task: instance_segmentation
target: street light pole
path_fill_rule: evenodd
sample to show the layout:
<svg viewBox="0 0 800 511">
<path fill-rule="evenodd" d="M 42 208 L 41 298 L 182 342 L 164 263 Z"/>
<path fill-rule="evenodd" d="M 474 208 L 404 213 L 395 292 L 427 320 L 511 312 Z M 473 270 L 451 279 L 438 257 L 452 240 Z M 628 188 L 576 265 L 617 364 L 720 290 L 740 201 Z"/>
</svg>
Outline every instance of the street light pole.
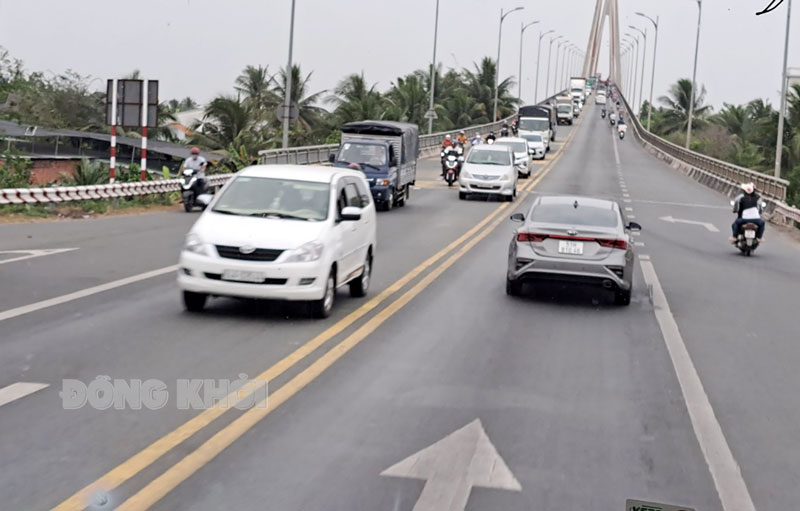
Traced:
<svg viewBox="0 0 800 511">
<path fill-rule="evenodd" d="M 518 100 L 521 105 L 522 100 L 521 96 L 522 82 L 523 46 L 523 39 L 525 30 L 529 27 L 540 22 L 538 21 L 533 21 L 527 24 L 521 24 L 520 39 L 519 66 L 518 83 Z"/>
<path fill-rule="evenodd" d="M 638 103 L 640 116 L 641 114 L 641 107 L 643 100 L 643 90 L 644 76 L 646 64 L 647 46 L 647 34 L 646 29 L 643 31 L 633 25 L 629 25 L 630 28 L 635 30 L 640 33 L 641 33 L 644 39 L 644 45 L 642 55 L 642 63 L 641 76 L 639 86 L 639 101 Z"/>
<path fill-rule="evenodd" d="M 631 96 L 634 107 L 636 104 L 636 90 L 638 70 L 639 54 L 639 40 L 638 35 L 632 35 L 628 34 L 634 39 L 636 49 L 635 58 L 635 64 L 633 78 L 633 87 L 631 91 Z"/>
<path fill-rule="evenodd" d="M 696 81 L 697 68 L 699 49 L 699 43 L 701 30 L 702 8 L 702 0 L 696 0 L 698 5 L 698 15 L 696 41 L 696 46 L 695 51 L 692 84 L 692 89 L 690 99 L 689 114 L 685 147 L 686 149 L 690 148 L 693 120 L 695 99 L 697 86 Z"/>
<path fill-rule="evenodd" d="M 500 64 L 501 47 L 502 37 L 502 27 L 505 17 L 513 12 L 524 9 L 524 7 L 517 7 L 505 13 L 501 7 L 501 14 L 499 26 L 497 57 L 495 64 L 495 86 L 494 95 L 493 118 L 492 122 L 497 122 L 497 112 L 499 91 L 498 90 L 499 86 Z"/>
<path fill-rule="evenodd" d="M 428 134 L 432 134 L 433 126 L 433 115 L 435 103 L 435 89 L 436 67 L 436 56 L 437 50 L 438 30 L 439 8 L 439 0 L 436 0 L 435 23 L 433 53 L 430 78 L 431 82 L 430 93 L 430 100 L 428 116 Z"/>
<path fill-rule="evenodd" d="M 657 54 L 657 49 L 659 25 L 659 17 L 657 16 L 655 20 L 641 12 L 637 12 L 636 15 L 643 17 L 650 21 L 655 26 L 655 36 L 652 67 L 651 84 L 649 102 L 647 125 L 647 130 L 650 131 L 651 121 L 651 116 L 653 108 L 653 96 L 655 75 Z"/>
<path fill-rule="evenodd" d="M 555 65 L 554 80 L 554 94 L 558 92 L 558 87 L 557 85 L 559 81 L 559 61 L 561 54 L 561 49 L 565 44 L 567 40 L 561 40 L 557 46 L 556 59 Z"/>
<path fill-rule="evenodd" d="M 282 148 L 288 148 L 289 142 L 290 111 L 291 107 L 292 81 L 293 76 L 292 61 L 293 41 L 295 14 L 295 0 L 292 0 L 291 9 L 290 31 L 288 59 L 287 67 L 285 72 L 286 80 L 284 93 L 285 93 L 284 103 L 283 120 Z"/>
<path fill-rule="evenodd" d="M 536 79 L 535 90 L 534 103 L 538 103 L 538 93 L 539 77 L 540 67 L 541 45 L 542 38 L 551 33 L 555 30 L 550 30 L 543 33 L 540 30 L 537 53 L 537 64 Z"/>
<path fill-rule="evenodd" d="M 562 38 L 564 36 L 559 36 L 555 38 L 551 37 L 549 45 L 548 56 L 547 74 L 546 81 L 546 97 L 549 97 L 549 83 L 551 64 L 551 60 L 552 48 L 553 42 Z"/>
<path fill-rule="evenodd" d="M 788 0 L 785 42 L 782 75 L 782 87 L 777 138 L 776 146 L 775 167 L 775 177 L 780 178 L 781 176 L 783 137 L 786 107 L 788 79 L 787 73 L 788 59 L 788 53 L 790 37 L 791 17 L 791 8 L 792 0 Z"/>
</svg>

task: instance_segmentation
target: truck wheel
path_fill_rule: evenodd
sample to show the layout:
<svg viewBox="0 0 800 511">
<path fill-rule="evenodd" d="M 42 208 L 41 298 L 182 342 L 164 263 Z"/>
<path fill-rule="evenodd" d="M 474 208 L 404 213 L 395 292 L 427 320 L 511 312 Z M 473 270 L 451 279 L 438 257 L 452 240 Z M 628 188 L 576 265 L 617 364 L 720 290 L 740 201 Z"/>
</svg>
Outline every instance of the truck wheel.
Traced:
<svg viewBox="0 0 800 511">
<path fill-rule="evenodd" d="M 408 197 L 408 191 L 410 187 L 411 186 L 407 184 L 402 192 L 400 196 L 397 200 L 397 206 L 400 207 L 404 207 L 406 201 Z"/>
</svg>

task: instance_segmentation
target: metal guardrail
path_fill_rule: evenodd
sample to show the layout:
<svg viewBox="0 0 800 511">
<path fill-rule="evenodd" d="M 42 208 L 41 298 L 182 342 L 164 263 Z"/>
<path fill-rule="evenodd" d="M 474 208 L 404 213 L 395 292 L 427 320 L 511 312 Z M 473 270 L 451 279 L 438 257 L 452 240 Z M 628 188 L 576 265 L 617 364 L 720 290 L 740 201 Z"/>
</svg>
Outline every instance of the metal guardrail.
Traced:
<svg viewBox="0 0 800 511">
<path fill-rule="evenodd" d="M 41 188 L 14 188 L 0 189 L 0 205 L 17 204 L 53 204 L 86 200 L 98 200 L 130 197 L 153 194 L 168 193 L 181 190 L 181 179 L 163 179 L 151 181 L 70 187 L 60 186 Z M 259 151 L 259 164 L 308 164 L 327 163 L 330 155 L 336 151 L 338 144 L 330 144 Z M 420 151 L 424 152 L 439 148 L 442 140 L 448 134 L 453 136 L 461 130 L 455 130 L 420 136 Z M 486 134 L 493 130 L 499 131 L 503 124 L 511 120 L 514 116 L 496 122 L 462 129 L 469 137 L 479 134 Z M 221 187 L 234 173 L 207 175 L 209 187 Z M 556 95 L 544 100 L 540 104 L 551 101 Z"/>
<path fill-rule="evenodd" d="M 735 183 L 753 182 L 763 196 L 780 201 L 785 201 L 787 193 L 788 181 L 756 171 L 731 164 L 681 147 L 653 134 L 645 129 L 638 118 L 633 112 L 625 98 L 620 95 L 634 127 L 635 136 L 640 140 L 649 144 L 681 161 Z"/>
<path fill-rule="evenodd" d="M 800 209 L 790 206 L 785 203 L 789 181 L 734 165 L 681 147 L 653 134 L 645 129 L 638 118 L 633 112 L 625 98 L 620 95 L 632 127 L 634 135 L 643 145 L 652 147 L 658 152 L 673 158 L 693 169 L 701 171 L 718 183 L 724 183 L 721 187 L 731 193 L 738 191 L 738 184 L 745 182 L 753 182 L 761 194 L 769 204 L 768 209 L 772 215 L 771 220 L 775 223 L 800 227 Z"/>
</svg>

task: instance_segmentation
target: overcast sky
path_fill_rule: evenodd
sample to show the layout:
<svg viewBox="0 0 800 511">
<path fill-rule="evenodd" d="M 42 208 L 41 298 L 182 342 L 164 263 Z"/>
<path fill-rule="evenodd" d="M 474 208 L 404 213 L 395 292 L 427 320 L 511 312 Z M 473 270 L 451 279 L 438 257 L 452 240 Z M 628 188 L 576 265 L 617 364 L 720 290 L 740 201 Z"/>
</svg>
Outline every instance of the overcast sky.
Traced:
<svg viewBox="0 0 800 511">
<path fill-rule="evenodd" d="M 161 80 L 161 100 L 189 95 L 202 102 L 219 93 L 231 93 L 234 79 L 246 64 L 267 65 L 272 73 L 286 65 L 291 1 L 283 0 L 0 0 L 0 45 L 25 62 L 28 69 L 60 72 L 68 68 L 103 80 L 141 69 L 145 77 Z M 396 77 L 428 65 L 432 57 L 435 0 L 297 0 L 294 59 L 305 72 L 313 71 L 311 92 L 332 88 L 345 74 L 364 71 L 367 79 L 384 91 Z M 509 14 L 503 27 L 501 76 L 518 74 L 520 22 L 542 21 L 524 33 L 523 99 L 533 100 L 538 29 L 552 29 L 585 51 L 595 0 L 441 0 L 438 61 L 449 67 L 468 67 L 484 56 L 496 56 L 499 10 L 524 5 L 526 10 Z M 718 109 L 723 101 L 741 103 L 760 96 L 775 104 L 778 98 L 786 11 L 786 2 L 770 15 L 754 16 L 771 0 L 704 0 L 698 80 L 708 88 L 708 100 Z M 654 97 L 661 95 L 678 77 L 691 77 L 697 10 L 696 0 L 619 0 L 622 29 L 633 23 L 644 29 L 646 22 L 633 14 L 637 10 L 661 18 Z M 800 67 L 800 6 L 795 6 L 789 67 Z M 649 87 L 653 29 L 649 27 L 645 98 Z M 542 46 L 540 96 L 544 92 L 548 47 Z M 604 52 L 599 67 L 605 76 L 609 60 Z"/>
</svg>

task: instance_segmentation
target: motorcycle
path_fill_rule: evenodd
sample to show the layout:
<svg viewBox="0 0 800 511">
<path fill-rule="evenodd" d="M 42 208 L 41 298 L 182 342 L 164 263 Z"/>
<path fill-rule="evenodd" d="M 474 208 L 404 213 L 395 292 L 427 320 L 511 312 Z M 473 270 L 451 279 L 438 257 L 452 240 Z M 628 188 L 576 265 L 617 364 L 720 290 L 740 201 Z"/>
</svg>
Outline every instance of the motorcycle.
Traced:
<svg viewBox="0 0 800 511">
<path fill-rule="evenodd" d="M 182 175 L 183 180 L 181 184 L 182 192 L 182 200 L 185 212 L 191 212 L 196 205 L 204 209 L 205 205 L 202 201 L 198 201 L 198 198 L 204 193 L 202 181 L 198 177 L 198 173 L 191 169 L 184 169 Z"/>
<path fill-rule="evenodd" d="M 618 124 L 617 127 L 618 133 L 620 140 L 624 139 L 627 128 L 627 124 Z"/>
<path fill-rule="evenodd" d="M 458 178 L 460 164 L 458 155 L 456 150 L 449 150 L 443 160 L 443 169 L 444 177 L 449 186 L 452 186 Z"/>
<path fill-rule="evenodd" d="M 753 252 L 757 249 L 760 244 L 757 237 L 758 227 L 756 223 L 749 222 L 741 225 L 734 246 L 739 249 L 742 254 L 746 256 L 751 256 Z M 762 209 L 767 205 L 763 202 L 759 205 Z M 735 201 L 731 201 L 731 205 L 734 205 Z"/>
<path fill-rule="evenodd" d="M 601 111 L 601 116 L 602 118 L 606 118 L 606 110 L 604 107 Z"/>
<path fill-rule="evenodd" d="M 615 126 L 616 124 L 616 114 L 612 112 L 610 116 L 609 115 L 610 120 L 610 124 L 611 126 Z"/>
</svg>

